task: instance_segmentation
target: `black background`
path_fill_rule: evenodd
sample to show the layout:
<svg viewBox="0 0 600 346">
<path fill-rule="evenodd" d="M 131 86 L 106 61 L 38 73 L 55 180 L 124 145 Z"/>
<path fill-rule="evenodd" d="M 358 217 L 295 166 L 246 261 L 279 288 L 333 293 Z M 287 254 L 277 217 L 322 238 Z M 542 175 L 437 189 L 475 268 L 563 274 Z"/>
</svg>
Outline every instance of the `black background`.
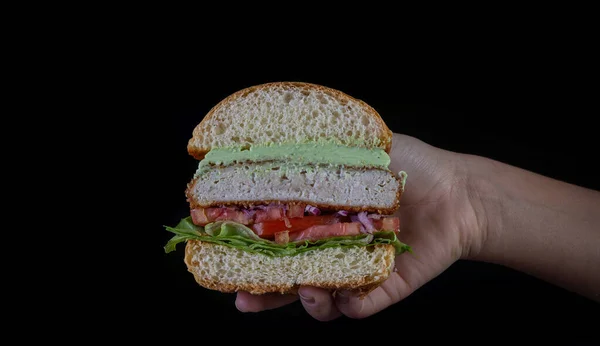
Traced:
<svg viewBox="0 0 600 346">
<path fill-rule="evenodd" d="M 581 7 L 523 6 L 454 6 L 463 18 L 437 5 L 420 12 L 379 7 L 370 13 L 365 6 L 335 6 L 335 15 L 325 13 L 325 6 L 294 2 L 260 9 L 257 3 L 248 3 L 258 14 L 229 2 L 211 2 L 201 9 L 169 13 L 166 8 L 146 4 L 131 6 L 58 9 L 57 13 L 32 9 L 7 34 L 20 47 L 8 47 L 6 56 L 17 58 L 5 68 L 16 80 L 6 80 L 8 90 L 24 98 L 4 97 L 18 106 L 5 112 L 5 156 L 26 148 L 18 158 L 36 165 L 27 170 L 20 161 L 4 170 L 28 178 L 23 184 L 7 179 L 6 189 L 15 188 L 29 203 L 22 203 L 29 216 L 20 219 L 10 208 L 7 215 L 21 226 L 6 228 L 5 250 L 17 252 L 6 260 L 5 287 L 15 286 L 24 297 L 5 294 L 6 319 L 25 328 L 4 328 L 23 337 L 47 338 L 59 334 L 62 339 L 126 341 L 176 342 L 181 337 L 191 339 L 187 344 L 243 342 L 314 344 L 324 337 L 340 344 L 347 340 L 363 343 L 423 344 L 439 338 L 442 342 L 481 343 L 535 341 L 598 341 L 599 304 L 510 269 L 492 265 L 460 261 L 405 300 L 369 318 L 357 321 L 343 317 L 325 324 L 309 317 L 298 303 L 277 310 L 244 314 L 235 310 L 234 296 L 200 288 L 185 267 L 182 250 L 166 255 L 162 248 L 171 236 L 162 225 L 173 225 L 188 214 L 184 191 L 198 164 L 185 150 L 192 131 L 206 113 L 223 98 L 245 87 L 271 81 L 306 81 L 335 88 L 373 105 L 393 131 L 411 135 L 441 148 L 485 156 L 598 191 L 598 62 L 595 11 Z M 20 276 L 12 275 L 10 266 L 25 264 Z M 29 246 L 40 246 L 51 254 L 43 257 Z M 50 208 L 55 220 L 40 214 Z M 24 139 L 28 145 L 19 146 L 13 137 Z M 12 120 L 21 120 L 24 126 L 13 126 Z M 63 207 L 62 199 L 74 203 Z M 55 257 L 65 261 L 55 265 Z"/>
<path fill-rule="evenodd" d="M 393 59 L 381 61 L 376 57 L 366 60 L 351 60 L 340 57 L 316 60 L 317 68 L 300 64 L 301 59 L 281 64 L 284 54 L 277 58 L 228 60 L 226 53 L 221 60 L 198 60 L 197 65 L 173 63 L 149 74 L 148 82 L 152 90 L 144 102 L 154 116 L 144 119 L 143 125 L 151 125 L 152 142 L 146 152 L 138 152 L 146 167 L 154 172 L 152 191 L 143 196 L 150 202 L 144 212 L 147 228 L 146 248 L 157 261 L 142 280 L 147 296 L 138 295 L 140 317 L 159 323 L 160 332 L 176 335 L 196 328 L 210 330 L 232 324 L 267 333 L 282 331 L 293 339 L 296 332 L 321 330 L 338 337 L 355 333 L 376 335 L 383 327 L 383 336 L 423 339 L 442 333 L 452 339 L 466 339 L 471 331 L 512 339 L 522 332 L 528 337 L 581 339 L 595 335 L 599 313 L 598 304 L 518 272 L 495 265 L 460 261 L 405 300 L 367 319 L 354 320 L 343 317 L 331 322 L 318 322 L 306 314 L 298 302 L 284 308 L 254 314 L 237 312 L 234 303 L 235 295 L 210 291 L 198 286 L 184 265 L 181 247 L 176 253 L 164 254 L 162 247 L 170 237 L 162 225 L 174 225 L 188 213 L 184 190 L 198 163 L 186 153 L 186 145 L 194 127 L 210 109 L 223 98 L 244 87 L 271 81 L 305 81 L 333 87 L 365 101 L 375 108 L 393 131 L 417 137 L 433 145 L 446 149 L 485 156 L 588 188 L 599 189 L 595 165 L 597 157 L 597 98 L 587 86 L 588 70 L 571 62 L 563 64 L 559 58 L 550 59 L 544 54 L 516 57 L 510 54 L 489 59 L 482 54 L 476 59 L 461 59 L 456 63 L 430 57 L 416 64 Z"/>
</svg>

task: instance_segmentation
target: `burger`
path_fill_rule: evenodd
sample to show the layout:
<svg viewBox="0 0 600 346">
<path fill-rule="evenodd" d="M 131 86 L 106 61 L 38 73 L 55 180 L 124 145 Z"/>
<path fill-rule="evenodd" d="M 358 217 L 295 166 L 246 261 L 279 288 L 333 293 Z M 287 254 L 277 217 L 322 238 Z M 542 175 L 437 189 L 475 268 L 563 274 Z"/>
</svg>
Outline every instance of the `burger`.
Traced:
<svg viewBox="0 0 600 346">
<path fill-rule="evenodd" d="M 253 294 L 277 293 L 295 293 L 300 286 L 320 287 L 330 290 L 353 290 L 363 296 L 385 281 L 393 270 L 395 257 L 411 250 L 410 246 L 399 241 L 400 219 L 395 214 L 399 207 L 407 176 L 406 172 L 393 172 L 389 170 L 392 133 L 376 110 L 364 102 L 338 90 L 316 84 L 295 82 L 274 82 L 249 87 L 234 93 L 216 104 L 195 127 L 187 146 L 188 153 L 198 161 L 198 167 L 184 192 L 191 213 L 174 227 L 166 226 L 166 230 L 174 234 L 164 247 L 166 253 L 175 251 L 180 243 L 184 243 L 184 263 L 199 285 L 205 288 L 225 292 L 247 291 Z"/>
</svg>

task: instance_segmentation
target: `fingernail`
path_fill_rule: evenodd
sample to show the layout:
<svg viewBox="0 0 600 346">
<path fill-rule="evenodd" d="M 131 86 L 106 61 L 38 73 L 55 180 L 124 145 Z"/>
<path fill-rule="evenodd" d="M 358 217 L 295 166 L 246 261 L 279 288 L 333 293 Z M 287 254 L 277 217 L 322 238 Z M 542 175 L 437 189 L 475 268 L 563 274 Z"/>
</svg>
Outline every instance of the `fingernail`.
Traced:
<svg viewBox="0 0 600 346">
<path fill-rule="evenodd" d="M 349 302 L 349 299 L 348 292 L 344 291 L 339 291 L 337 294 L 337 299 L 338 303 L 343 304 L 345 304 Z"/>
<path fill-rule="evenodd" d="M 243 303 L 238 299 L 235 300 L 235 305 L 237 309 L 241 312 L 246 312 L 246 307 L 244 303 Z"/>
<path fill-rule="evenodd" d="M 315 302 L 315 301 L 314 297 L 308 297 L 304 296 L 301 294 L 299 294 L 300 297 L 304 303 L 309 304 L 314 304 Z"/>
</svg>

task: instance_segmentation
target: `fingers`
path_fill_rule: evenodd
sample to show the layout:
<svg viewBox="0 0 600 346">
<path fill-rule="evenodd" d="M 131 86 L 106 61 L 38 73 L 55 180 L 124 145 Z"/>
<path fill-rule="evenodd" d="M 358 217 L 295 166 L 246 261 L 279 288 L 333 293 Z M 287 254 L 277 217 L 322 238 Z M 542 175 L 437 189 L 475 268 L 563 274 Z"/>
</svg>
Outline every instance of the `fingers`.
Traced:
<svg viewBox="0 0 600 346">
<path fill-rule="evenodd" d="M 387 280 L 361 300 L 356 293 L 345 292 L 343 291 L 336 294 L 335 304 L 340 312 L 351 318 L 362 318 L 370 316 L 404 299 L 410 295 L 424 284 L 437 276 L 454 261 L 450 258 L 444 258 L 439 254 L 444 252 L 432 250 L 423 243 L 423 238 L 409 238 L 407 243 L 412 245 L 418 254 L 417 255 L 408 253 L 398 256 L 395 261 L 395 270 Z"/>
<path fill-rule="evenodd" d="M 312 287 L 300 287 L 297 295 L 287 295 L 275 294 L 255 295 L 245 292 L 238 292 L 235 303 L 238 310 L 242 312 L 258 312 L 281 307 L 300 299 L 304 308 L 309 315 L 320 321 L 330 321 L 344 315 L 350 318 L 359 319 L 370 316 L 401 300 L 413 292 L 413 288 L 400 275 L 393 273 L 385 282 L 361 300 L 356 292 L 338 291 L 334 297 L 328 290 Z"/>
<path fill-rule="evenodd" d="M 331 321 L 343 315 L 352 318 L 358 319 L 370 316 L 399 301 L 409 294 L 412 290 L 399 275 L 393 274 L 380 286 L 361 300 L 358 294 L 346 291 L 338 291 L 334 297 L 328 290 L 312 287 L 300 287 L 297 295 L 266 294 L 262 295 L 253 295 L 247 292 L 241 291 L 237 293 L 235 304 L 238 310 L 242 312 L 258 312 L 278 308 L 296 301 L 300 298 L 302 305 L 308 314 L 319 321 Z"/>
<path fill-rule="evenodd" d="M 247 292 L 241 291 L 237 293 L 235 304 L 237 309 L 242 312 L 258 312 L 266 310 L 278 308 L 298 300 L 298 296 L 296 295 L 269 294 L 259 295 L 253 295 Z"/>
<path fill-rule="evenodd" d="M 337 318 L 341 316 L 340 311 L 336 308 L 333 297 L 330 292 L 324 289 L 312 287 L 301 287 L 298 292 L 305 310 L 314 318 L 320 321 L 329 321 Z"/>
<path fill-rule="evenodd" d="M 334 300 L 330 292 L 324 289 L 309 287 L 301 287 L 298 291 L 298 295 L 265 294 L 263 295 L 253 295 L 247 292 L 241 291 L 237 293 L 235 304 L 238 310 L 242 312 L 258 312 L 266 310 L 278 308 L 296 301 L 300 298 L 303 306 L 309 315 L 320 321 L 329 321 L 341 316 L 340 312 L 335 306 Z"/>
<path fill-rule="evenodd" d="M 341 313 L 350 318 L 359 319 L 370 316 L 405 298 L 403 292 L 407 295 L 409 289 L 404 281 L 397 274 L 392 274 L 389 279 L 362 299 L 360 299 L 358 293 L 346 291 L 341 291 L 336 294 L 335 302 L 336 306 Z"/>
</svg>

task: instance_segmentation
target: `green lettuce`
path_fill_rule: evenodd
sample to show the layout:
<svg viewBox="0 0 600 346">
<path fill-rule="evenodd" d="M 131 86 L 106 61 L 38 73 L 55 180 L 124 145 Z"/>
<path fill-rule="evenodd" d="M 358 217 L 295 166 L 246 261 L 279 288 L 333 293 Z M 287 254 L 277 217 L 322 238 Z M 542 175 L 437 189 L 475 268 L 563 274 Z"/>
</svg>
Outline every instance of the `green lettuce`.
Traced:
<svg viewBox="0 0 600 346">
<path fill-rule="evenodd" d="M 346 236 L 334 237 L 312 241 L 291 242 L 286 244 L 278 244 L 272 241 L 260 238 L 249 228 L 241 224 L 230 221 L 220 221 L 208 224 L 204 227 L 193 224 L 191 217 L 186 217 L 180 221 L 178 225 L 174 227 L 165 226 L 166 230 L 175 234 L 164 247 L 166 254 L 175 250 L 177 244 L 190 240 L 198 240 L 237 248 L 242 250 L 274 257 L 283 256 L 290 256 L 312 250 L 333 247 L 368 246 L 373 246 L 377 244 L 393 244 L 397 255 L 407 251 L 412 252 L 411 247 L 399 241 L 394 231 L 379 231 L 372 234 L 362 234 L 354 236 Z"/>
</svg>

